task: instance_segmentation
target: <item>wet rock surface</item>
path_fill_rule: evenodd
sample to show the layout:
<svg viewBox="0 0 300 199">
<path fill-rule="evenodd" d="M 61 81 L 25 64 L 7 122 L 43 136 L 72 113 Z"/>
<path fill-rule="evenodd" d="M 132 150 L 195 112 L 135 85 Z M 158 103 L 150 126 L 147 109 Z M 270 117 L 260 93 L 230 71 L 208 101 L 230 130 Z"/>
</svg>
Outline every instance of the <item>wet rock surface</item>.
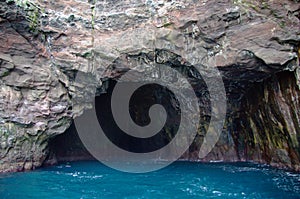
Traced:
<svg viewBox="0 0 300 199">
<path fill-rule="evenodd" d="M 227 118 L 219 141 L 211 153 L 203 161 L 217 160 L 226 161 L 256 161 L 290 169 L 299 170 L 299 78 L 298 74 L 300 38 L 299 14 L 300 2 L 291 0 L 279 1 L 248 1 L 244 0 L 198 1 L 157 1 L 153 0 L 123 1 L 84 1 L 80 0 L 60 1 L 49 1 L 1 0 L 0 5 L 0 70 L 0 171 L 16 171 L 32 169 L 41 166 L 49 154 L 48 142 L 54 137 L 65 132 L 71 123 L 72 119 L 84 113 L 86 109 L 91 108 L 94 93 L 93 88 L 98 88 L 96 95 L 107 92 L 106 80 L 117 79 L 130 69 L 142 73 L 153 70 L 153 65 L 157 64 L 175 68 L 182 73 L 187 75 L 200 100 L 202 118 L 198 134 L 190 149 L 183 155 L 183 159 L 199 160 L 197 154 L 205 133 L 211 112 L 209 105 L 209 95 L 201 82 L 201 76 L 193 71 L 193 64 L 200 64 L 203 72 L 217 66 L 222 76 L 227 94 Z M 80 73 L 82 78 L 79 82 L 76 76 Z"/>
</svg>

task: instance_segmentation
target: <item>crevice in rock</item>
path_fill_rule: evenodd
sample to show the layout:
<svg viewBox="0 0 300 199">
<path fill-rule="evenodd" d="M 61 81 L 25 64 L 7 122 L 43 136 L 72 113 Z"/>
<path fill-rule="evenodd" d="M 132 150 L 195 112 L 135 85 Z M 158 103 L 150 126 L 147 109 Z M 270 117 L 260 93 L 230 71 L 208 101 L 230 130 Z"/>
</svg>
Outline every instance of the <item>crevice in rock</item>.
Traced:
<svg viewBox="0 0 300 199">
<path fill-rule="evenodd" d="M 49 159 L 45 162 L 54 162 L 52 163 L 63 161 L 69 161 L 88 160 L 92 160 L 94 159 L 91 154 L 87 151 L 80 139 L 77 133 L 76 127 L 75 126 L 73 121 L 71 125 L 66 131 L 66 132 L 53 138 L 49 143 L 48 147 L 50 152 L 48 158 Z"/>
</svg>

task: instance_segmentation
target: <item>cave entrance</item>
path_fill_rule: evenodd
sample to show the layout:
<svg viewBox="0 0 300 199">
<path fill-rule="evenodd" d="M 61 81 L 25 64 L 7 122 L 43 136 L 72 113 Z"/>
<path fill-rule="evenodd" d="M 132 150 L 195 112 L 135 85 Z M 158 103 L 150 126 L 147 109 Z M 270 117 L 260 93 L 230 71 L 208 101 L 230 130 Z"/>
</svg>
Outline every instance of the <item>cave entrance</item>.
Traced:
<svg viewBox="0 0 300 199">
<path fill-rule="evenodd" d="M 148 125 L 151 121 L 148 113 L 151 106 L 155 104 L 159 104 L 165 107 L 168 116 L 167 117 L 166 123 L 163 129 L 155 135 L 149 138 L 143 138 L 143 139 L 134 137 L 121 130 L 115 122 L 111 110 L 111 98 L 113 90 L 117 82 L 113 80 L 105 81 L 106 89 L 100 88 L 95 99 L 95 108 L 99 123 L 106 135 L 110 140 L 112 142 L 120 148 L 131 152 L 142 153 L 151 152 L 161 148 L 169 143 L 176 134 L 180 121 L 180 109 L 179 104 L 173 93 L 166 88 L 156 84 L 151 84 L 143 86 L 137 89 L 131 97 L 129 107 L 130 116 L 137 125 L 144 126 Z M 49 148 L 51 153 L 58 161 L 94 160 L 93 156 L 85 148 L 78 135 L 73 121 L 68 130 L 63 134 L 56 136 L 49 144 Z M 135 83 L 124 82 L 120 84 L 133 84 Z"/>
<path fill-rule="evenodd" d="M 94 160 L 94 158 L 87 150 L 84 146 L 79 137 L 75 126 L 73 120 L 72 123 L 65 133 L 59 135 L 52 139 L 49 143 L 50 157 L 49 156 L 50 161 L 56 161 L 60 162 L 69 161 L 90 160 Z"/>
</svg>

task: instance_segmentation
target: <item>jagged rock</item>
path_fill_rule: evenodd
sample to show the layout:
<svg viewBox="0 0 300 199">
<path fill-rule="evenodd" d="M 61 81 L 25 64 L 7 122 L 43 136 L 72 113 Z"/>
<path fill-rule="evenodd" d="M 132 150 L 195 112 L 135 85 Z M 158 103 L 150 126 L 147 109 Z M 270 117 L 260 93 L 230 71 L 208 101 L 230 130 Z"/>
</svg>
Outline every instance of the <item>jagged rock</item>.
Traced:
<svg viewBox="0 0 300 199">
<path fill-rule="evenodd" d="M 188 74 L 192 79 L 201 80 L 198 74 L 193 71 L 192 67 L 195 62 L 201 63 L 203 71 L 208 70 L 212 67 L 218 67 L 223 78 L 228 98 L 228 112 L 223 132 L 219 141 L 213 150 L 203 161 L 220 160 L 227 161 L 252 160 L 286 168 L 299 170 L 300 147 L 299 142 L 300 131 L 299 124 L 299 78 L 295 75 L 299 66 L 300 29 L 299 22 L 299 2 L 290 0 L 274 1 L 223 0 L 219 1 L 176 1 L 172 0 L 160 1 L 153 0 L 97 1 L 72 0 L 68 1 L 2 0 L 0 4 L 0 78 L 0 171 L 14 171 L 33 168 L 41 166 L 49 153 L 47 145 L 50 139 L 64 132 L 69 126 L 72 119 L 91 107 L 91 96 L 95 95 L 92 89 L 96 87 L 101 90 L 97 95 L 106 90 L 105 80 L 117 78 L 130 69 L 143 73 L 151 69 L 151 64 L 163 64 L 167 66 L 176 67 L 182 72 Z M 197 153 L 208 121 L 204 120 L 200 125 L 201 129 L 193 144 L 183 158 L 198 160 Z M 204 115 L 209 116 L 210 112 L 203 86 L 198 80 L 193 83 L 198 95 L 204 97 L 200 104 Z M 74 79 L 78 73 L 83 74 L 80 83 Z"/>
</svg>

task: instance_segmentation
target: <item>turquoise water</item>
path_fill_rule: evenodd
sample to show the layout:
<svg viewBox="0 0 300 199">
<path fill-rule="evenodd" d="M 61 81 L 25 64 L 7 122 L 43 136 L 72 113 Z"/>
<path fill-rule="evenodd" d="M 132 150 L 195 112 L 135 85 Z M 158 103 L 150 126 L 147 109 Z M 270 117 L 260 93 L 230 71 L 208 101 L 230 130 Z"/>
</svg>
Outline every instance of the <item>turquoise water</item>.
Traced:
<svg viewBox="0 0 300 199">
<path fill-rule="evenodd" d="M 30 172 L 0 175 L 0 199 L 13 198 L 38 198 L 44 199 L 61 198 L 80 199 L 103 198 L 178 198 L 182 199 L 189 198 L 300 198 L 300 174 L 293 173 L 248 163 L 227 164 L 219 163 L 211 163 L 207 164 L 186 162 L 177 162 L 162 170 L 150 173 L 142 174 L 133 174 L 118 172 L 106 167 L 99 163 L 94 161 L 89 161 L 85 162 L 80 162 L 64 163 L 57 166 L 49 167 Z"/>
</svg>

